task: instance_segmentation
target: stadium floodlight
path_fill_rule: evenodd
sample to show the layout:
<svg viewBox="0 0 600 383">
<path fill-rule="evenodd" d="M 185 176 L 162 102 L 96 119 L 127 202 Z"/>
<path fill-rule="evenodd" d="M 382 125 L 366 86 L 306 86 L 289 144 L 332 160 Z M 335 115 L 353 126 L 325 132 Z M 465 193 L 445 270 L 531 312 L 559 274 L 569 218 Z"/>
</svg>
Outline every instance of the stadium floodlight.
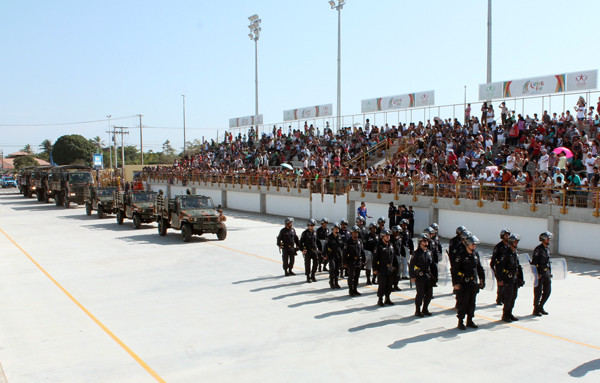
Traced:
<svg viewBox="0 0 600 383">
<path fill-rule="evenodd" d="M 252 22 L 258 19 L 260 17 L 256 14 L 253 15 L 247 18 Z"/>
<path fill-rule="evenodd" d="M 331 9 L 335 9 L 338 13 L 338 41 L 337 72 L 337 129 L 339 133 L 341 126 L 341 10 L 345 4 L 347 0 L 338 0 L 337 4 L 332 0 L 327 1 L 331 7 Z"/>
<path fill-rule="evenodd" d="M 258 116 L 259 112 L 258 105 L 258 42 L 260 35 L 261 30 L 260 25 L 262 21 L 257 14 L 255 14 L 247 18 L 251 22 L 249 28 L 251 33 L 248 34 L 249 38 L 255 42 L 255 113 L 254 122 L 257 134 L 258 134 Z"/>
</svg>

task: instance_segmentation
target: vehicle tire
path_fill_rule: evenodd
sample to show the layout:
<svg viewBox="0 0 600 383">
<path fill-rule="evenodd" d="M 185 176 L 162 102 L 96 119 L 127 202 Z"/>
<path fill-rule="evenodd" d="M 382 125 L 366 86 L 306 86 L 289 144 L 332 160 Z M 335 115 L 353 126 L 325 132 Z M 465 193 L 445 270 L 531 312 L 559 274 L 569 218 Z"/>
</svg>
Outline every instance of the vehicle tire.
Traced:
<svg viewBox="0 0 600 383">
<path fill-rule="evenodd" d="M 167 232 L 167 227 L 165 223 L 165 220 L 159 217 L 157 220 L 158 222 L 158 231 L 160 236 L 166 236 Z"/>
<path fill-rule="evenodd" d="M 218 240 L 225 240 L 227 236 L 227 231 L 226 227 L 221 227 L 217 232 L 217 236 Z"/>
<path fill-rule="evenodd" d="M 86 214 L 87 216 L 91 216 L 92 212 L 92 207 L 90 203 L 86 203 Z"/>
<path fill-rule="evenodd" d="M 139 214 L 134 214 L 132 221 L 133 221 L 133 225 L 134 229 L 140 229 L 141 227 L 142 222 L 141 217 Z"/>
<path fill-rule="evenodd" d="M 61 202 L 61 194 L 57 192 L 56 194 L 55 192 L 54 201 L 55 199 L 55 204 L 57 207 L 61 205 L 62 205 Z"/>
<path fill-rule="evenodd" d="M 64 199 L 64 207 L 68 209 L 70 206 L 70 202 L 69 197 L 65 192 Z"/>
<path fill-rule="evenodd" d="M 190 242 L 192 235 L 192 228 L 190 224 L 189 223 L 185 223 L 182 227 L 181 232 L 181 236 L 184 242 Z"/>
<path fill-rule="evenodd" d="M 104 216 L 104 211 L 102 205 L 98 205 L 97 211 L 97 215 L 99 219 L 102 219 Z"/>
<path fill-rule="evenodd" d="M 40 188 L 40 191 L 39 189 L 36 195 L 37 201 L 41 202 L 42 200 L 43 202 L 43 197 L 44 193 L 43 193 Z"/>
<path fill-rule="evenodd" d="M 116 216 L 117 223 L 120 225 L 122 225 L 124 220 L 123 213 L 123 211 L 122 210 L 118 210 Z"/>
</svg>

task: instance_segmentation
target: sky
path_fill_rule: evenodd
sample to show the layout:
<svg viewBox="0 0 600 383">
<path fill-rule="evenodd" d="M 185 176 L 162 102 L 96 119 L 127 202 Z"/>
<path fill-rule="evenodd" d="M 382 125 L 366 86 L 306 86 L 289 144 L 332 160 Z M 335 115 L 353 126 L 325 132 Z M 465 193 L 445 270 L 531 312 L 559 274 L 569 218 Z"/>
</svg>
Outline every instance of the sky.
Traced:
<svg viewBox="0 0 600 383">
<path fill-rule="evenodd" d="M 248 16 L 258 14 L 262 21 L 258 44 L 259 110 L 266 124 L 282 125 L 284 110 L 331 103 L 336 111 L 337 85 L 337 15 L 326 0 L 282 1 L 126 0 L 80 1 L 56 0 L 0 1 L 0 34 L 2 38 L 0 105 L 0 148 L 6 155 L 30 144 L 35 150 L 45 138 L 53 142 L 63 134 L 80 134 L 87 138 L 99 136 L 107 143 L 109 125 L 129 127 L 129 134 L 124 139 L 125 145 L 140 145 L 139 113 L 142 117 L 144 150 L 160 151 L 167 138 L 178 151 L 183 147 L 183 93 L 185 97 L 186 140 L 222 138 L 230 119 L 255 114 L 254 42 L 248 38 Z M 487 0 L 425 1 L 381 0 L 348 0 L 341 13 L 342 40 L 342 115 L 357 115 L 344 119 L 345 125 L 362 120 L 360 106 L 363 99 L 434 90 L 436 105 L 462 104 L 466 93 L 467 102 L 478 101 L 478 85 L 486 82 Z M 492 1 L 492 81 L 500 81 L 594 69 L 600 64 L 595 18 L 600 14 L 600 1 L 526 0 Z M 417 112 L 412 121 L 437 116 L 448 118 L 456 114 L 461 105 Z M 542 109 L 541 99 L 513 104 L 531 114 Z M 410 119 L 407 111 L 376 118 L 378 123 Z M 562 97 L 553 97 L 552 111 L 562 110 Z M 567 109 L 576 102 L 567 98 Z M 597 93 L 590 96 L 595 106 Z"/>
</svg>

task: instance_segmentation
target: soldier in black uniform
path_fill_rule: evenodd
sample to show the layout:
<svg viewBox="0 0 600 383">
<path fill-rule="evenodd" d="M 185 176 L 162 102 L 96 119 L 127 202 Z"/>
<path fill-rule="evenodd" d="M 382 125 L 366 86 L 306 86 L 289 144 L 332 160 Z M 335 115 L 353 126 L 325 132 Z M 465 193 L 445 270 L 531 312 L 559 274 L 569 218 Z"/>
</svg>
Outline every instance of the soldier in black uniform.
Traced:
<svg viewBox="0 0 600 383">
<path fill-rule="evenodd" d="M 502 320 L 508 323 L 519 320 L 512 313 L 518 290 L 524 283 L 522 270 L 518 258 L 517 249 L 520 238 L 517 234 L 511 234 L 508 239 L 508 245 L 501 257 L 499 262 L 496 267 L 495 275 L 499 285 L 503 287 L 503 313 Z"/>
<path fill-rule="evenodd" d="M 409 206 L 409 208 L 407 211 L 407 218 L 409 222 L 409 225 L 408 228 L 412 239 L 414 236 L 414 229 L 415 217 L 415 213 L 412 206 Z"/>
<path fill-rule="evenodd" d="M 434 223 L 429 226 L 428 232 L 430 239 L 430 249 L 432 253 L 432 258 L 433 260 L 431 269 L 433 278 L 432 281 L 432 286 L 437 288 L 438 276 L 438 264 L 440 260 L 442 252 L 442 247 L 440 243 L 439 238 L 437 235 L 438 224 Z"/>
<path fill-rule="evenodd" d="M 480 257 L 476 249 L 477 244 L 479 244 L 479 239 L 473 235 L 465 239 L 465 249 L 457 255 L 454 261 L 454 267 L 452 277 L 452 281 L 454 288 L 457 292 L 458 310 L 457 316 L 459 321 L 458 328 L 464 331 L 465 327 L 464 320 L 466 314 L 467 320 L 466 326 L 472 328 L 479 328 L 473 321 L 476 301 L 476 296 L 481 288 L 485 288 L 485 273 L 480 261 Z"/>
<path fill-rule="evenodd" d="M 448 256 L 450 267 L 450 271 L 452 275 L 454 265 L 454 261 L 456 257 L 460 252 L 464 251 L 465 247 L 463 241 L 467 236 L 468 231 L 465 226 L 459 226 L 456 230 L 456 236 L 451 239 L 449 243 Z M 457 298 L 456 295 L 457 291 L 453 289 L 453 293 L 455 294 L 455 298 Z M 455 303 L 458 304 L 458 301 Z"/>
<path fill-rule="evenodd" d="M 328 227 L 329 219 L 325 217 L 321 219 L 321 226 L 316 230 L 317 238 L 317 245 L 319 249 L 319 263 L 318 270 L 319 272 L 324 271 L 328 271 L 327 267 L 327 263 L 324 259 L 325 250 L 325 246 L 328 237 L 330 233 Z"/>
<path fill-rule="evenodd" d="M 371 272 L 373 269 L 373 256 L 379 241 L 379 237 L 376 232 L 377 230 L 377 226 L 373 221 L 369 225 L 369 231 L 365 236 L 363 241 L 365 253 L 365 268 L 367 280 L 366 285 L 372 285 L 371 276 Z M 374 275 L 373 277 L 373 283 L 376 283 Z"/>
<path fill-rule="evenodd" d="M 490 266 L 494 273 L 496 272 L 496 268 L 500 260 L 501 256 L 508 247 L 508 238 L 511 233 L 509 228 L 505 228 L 501 230 L 500 235 L 501 241 L 495 245 L 490 262 Z M 497 284 L 497 292 L 496 305 L 502 305 L 503 287 Z"/>
<path fill-rule="evenodd" d="M 361 216 L 357 216 L 356 221 L 356 225 L 358 228 L 359 237 L 363 242 L 364 244 L 364 239 L 367 233 L 368 233 L 368 229 L 365 226 L 366 220 L 365 218 Z"/>
<path fill-rule="evenodd" d="M 396 225 L 392 227 L 392 233 L 391 242 L 394 248 L 394 254 L 398 263 L 398 267 L 395 272 L 393 278 L 393 285 L 392 289 L 395 291 L 401 291 L 401 289 L 398 285 L 401 278 L 401 270 L 400 266 L 402 262 L 401 258 L 402 250 L 402 229 L 400 225 Z"/>
<path fill-rule="evenodd" d="M 420 317 L 432 315 L 427 309 L 432 297 L 432 276 L 431 272 L 432 256 L 429 246 L 430 238 L 425 232 L 418 237 L 418 247 L 411 258 L 409 268 L 411 280 L 416 286 L 415 306 L 416 306 L 415 316 Z M 421 311 L 421 306 L 423 303 L 423 308 Z"/>
<path fill-rule="evenodd" d="M 389 227 L 391 230 L 396 224 L 396 216 L 398 212 L 398 210 L 394 204 L 393 200 L 392 202 L 389 203 L 388 213 L 388 217 Z"/>
<path fill-rule="evenodd" d="M 348 276 L 349 296 L 358 296 L 362 295 L 357 289 L 361 269 L 365 261 L 365 254 L 362 240 L 359 237 L 359 230 L 358 226 L 353 226 L 350 231 L 351 233 L 351 238 L 347 241 L 345 255 L 344 264 L 348 271 Z"/>
<path fill-rule="evenodd" d="M 378 226 L 377 229 L 377 233 L 380 237 L 382 232 L 383 231 L 385 230 L 385 225 L 386 221 L 385 217 L 382 216 L 378 218 L 377 222 Z"/>
<path fill-rule="evenodd" d="M 401 253 L 401 260 L 402 264 L 398 266 L 401 270 L 401 280 L 408 280 L 410 276 L 408 266 L 409 262 L 414 252 L 414 244 L 407 227 L 409 223 L 407 219 L 402 219 L 400 222 L 401 230 L 402 228 L 401 235 L 402 250 Z"/>
<path fill-rule="evenodd" d="M 294 275 L 296 274 L 292 271 L 294 264 L 297 249 L 300 245 L 298 237 L 293 226 L 294 218 L 287 218 L 285 221 L 285 227 L 280 232 L 277 238 L 277 245 L 282 253 L 283 267 L 286 276 Z"/>
<path fill-rule="evenodd" d="M 307 283 L 316 282 L 315 274 L 317 269 L 318 259 L 318 249 L 316 233 L 314 229 L 317 222 L 313 219 L 310 219 L 307 223 L 307 229 L 301 234 L 300 241 L 300 248 L 304 256 L 304 261 L 306 280 Z"/>
<path fill-rule="evenodd" d="M 326 259 L 329 263 L 329 284 L 332 289 L 339 289 L 340 287 L 338 280 L 344 246 L 343 240 L 339 234 L 340 228 L 339 223 L 335 222 L 332 228 L 332 231 L 328 238 L 326 245 Z"/>
<path fill-rule="evenodd" d="M 341 221 L 340 219 L 340 228 L 339 235 L 343 242 L 344 248 L 345 248 L 347 242 L 351 236 L 350 233 L 347 228 L 348 228 L 348 222 L 346 219 L 342 219 Z M 343 268 L 340 266 L 339 272 L 340 270 L 339 278 L 343 280 L 344 276 L 348 277 L 348 273 L 347 269 Z M 343 252 L 345 252 L 345 249 L 342 249 Z"/>
<path fill-rule="evenodd" d="M 536 267 L 538 277 L 537 286 L 534 287 L 534 299 L 533 303 L 534 307 L 533 316 L 549 315 L 544 309 L 544 305 L 550 296 L 551 290 L 551 280 L 552 276 L 551 271 L 550 254 L 548 248 L 550 241 L 554 235 L 551 232 L 547 231 L 539 234 L 539 240 L 542 243 L 536 247 L 533 252 L 531 264 Z"/>
<path fill-rule="evenodd" d="M 388 229 L 382 229 L 381 236 L 374 257 L 374 273 L 378 275 L 379 280 L 378 293 L 377 291 L 378 299 L 377 305 L 384 306 L 384 304 L 393 305 L 393 303 L 390 299 L 390 295 L 392 290 L 393 275 L 398 266 L 393 247 L 391 243 L 391 231 Z M 382 300 L 385 295 L 385 302 Z"/>
</svg>

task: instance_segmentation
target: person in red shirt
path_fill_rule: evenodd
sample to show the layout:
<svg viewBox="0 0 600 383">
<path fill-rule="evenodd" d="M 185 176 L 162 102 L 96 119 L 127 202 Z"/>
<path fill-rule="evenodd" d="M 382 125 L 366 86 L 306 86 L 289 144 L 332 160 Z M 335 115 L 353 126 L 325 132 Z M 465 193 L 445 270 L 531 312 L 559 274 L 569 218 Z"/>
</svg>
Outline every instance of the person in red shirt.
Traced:
<svg viewBox="0 0 600 383">
<path fill-rule="evenodd" d="M 450 149 L 447 158 L 447 164 L 450 165 L 455 165 L 457 162 L 457 157 L 452 149 Z"/>
</svg>

